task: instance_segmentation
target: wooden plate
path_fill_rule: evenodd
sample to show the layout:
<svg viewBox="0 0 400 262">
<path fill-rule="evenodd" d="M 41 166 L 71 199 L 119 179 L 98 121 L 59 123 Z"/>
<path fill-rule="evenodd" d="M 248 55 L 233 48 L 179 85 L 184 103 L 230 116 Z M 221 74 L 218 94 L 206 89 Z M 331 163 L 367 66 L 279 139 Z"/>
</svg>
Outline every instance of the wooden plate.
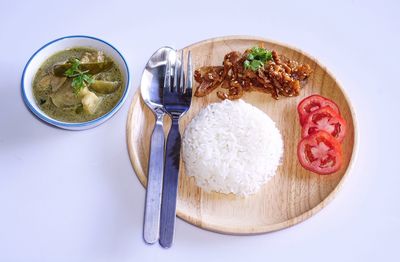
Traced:
<svg viewBox="0 0 400 262">
<path fill-rule="evenodd" d="M 177 207 L 177 215 L 188 222 L 205 229 L 222 233 L 235 234 L 245 234 L 264 233 L 288 227 L 298 223 L 308 218 L 323 208 L 335 195 L 345 176 L 350 169 L 355 149 L 356 136 L 354 115 L 349 101 L 343 90 L 331 74 L 313 58 L 301 51 L 292 47 L 263 39 L 251 37 L 240 37 L 235 36 L 211 39 L 185 47 L 184 51 L 191 50 L 195 68 L 207 65 L 220 65 L 225 54 L 233 50 L 243 51 L 262 42 L 267 49 L 273 49 L 295 60 L 309 64 L 313 68 L 314 72 L 299 97 L 283 97 L 276 101 L 267 94 L 255 92 L 246 94 L 243 98 L 246 102 L 253 104 L 266 113 L 275 121 L 282 134 L 284 141 L 284 153 L 283 162 L 274 178 L 267 183 L 257 194 L 246 198 L 242 198 L 218 193 L 206 193 L 196 186 L 194 178 L 189 178 L 181 167 L 179 182 L 179 193 Z M 320 94 L 333 100 L 338 104 L 342 115 L 347 122 L 348 127 L 347 134 L 343 142 L 343 165 L 340 171 L 328 176 L 320 176 L 303 169 L 298 161 L 296 151 L 301 129 L 296 108 L 301 99 L 312 94 Z M 138 91 L 134 97 L 129 112 L 127 126 L 127 140 L 130 158 L 134 169 L 141 183 L 145 186 L 148 163 L 150 137 L 154 124 L 154 117 L 150 110 L 145 106 Z M 206 97 L 200 98 L 193 97 L 192 106 L 180 123 L 182 132 L 187 124 L 199 111 L 210 103 L 219 101 L 215 92 Z M 171 121 L 166 117 L 167 130 Z"/>
</svg>

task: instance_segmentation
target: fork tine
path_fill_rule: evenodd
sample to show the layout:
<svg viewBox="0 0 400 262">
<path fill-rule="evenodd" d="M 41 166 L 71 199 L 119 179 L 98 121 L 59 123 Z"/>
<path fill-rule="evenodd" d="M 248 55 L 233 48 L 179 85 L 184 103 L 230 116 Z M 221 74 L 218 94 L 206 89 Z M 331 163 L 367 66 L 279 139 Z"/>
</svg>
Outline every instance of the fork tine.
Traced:
<svg viewBox="0 0 400 262">
<path fill-rule="evenodd" d="M 182 94 L 184 91 L 185 85 L 184 87 L 185 82 L 184 69 L 183 48 L 180 53 L 180 70 L 180 74 L 179 83 L 178 92 Z"/>
<path fill-rule="evenodd" d="M 171 91 L 171 67 L 170 52 L 168 52 L 167 57 L 167 62 L 165 71 L 164 84 L 164 89 L 169 89 L 167 90 Z"/>
<path fill-rule="evenodd" d="M 180 62 L 181 58 L 180 60 L 178 53 L 175 53 L 174 71 L 173 78 L 173 83 L 172 92 L 178 92 L 179 86 L 179 75 L 181 63 Z"/>
<path fill-rule="evenodd" d="M 191 97 L 192 91 L 192 80 L 193 76 L 192 59 L 191 52 L 189 49 L 187 57 L 187 64 L 186 81 L 186 86 L 185 93 L 190 95 Z"/>
</svg>

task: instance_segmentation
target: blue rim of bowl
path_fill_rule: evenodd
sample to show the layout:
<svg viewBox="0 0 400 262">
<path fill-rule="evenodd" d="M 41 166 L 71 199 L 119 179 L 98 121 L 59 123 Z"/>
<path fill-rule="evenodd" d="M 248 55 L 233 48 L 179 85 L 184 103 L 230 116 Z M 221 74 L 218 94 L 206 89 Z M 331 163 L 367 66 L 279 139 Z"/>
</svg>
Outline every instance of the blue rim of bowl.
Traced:
<svg viewBox="0 0 400 262">
<path fill-rule="evenodd" d="M 40 119 L 55 126 L 62 127 L 83 127 L 90 126 L 96 123 L 103 123 L 102 120 L 106 121 L 108 117 L 112 117 L 121 107 L 125 101 L 130 87 L 130 77 L 129 68 L 125 59 L 123 55 L 114 46 L 107 42 L 101 39 L 95 37 L 84 35 L 72 35 L 59 38 L 49 42 L 37 50 L 30 58 L 26 64 L 24 68 L 21 80 L 21 91 L 23 100 L 26 106 Z M 121 98 L 118 102 L 110 111 L 103 115 L 95 119 L 85 122 L 77 123 L 73 123 L 58 121 L 51 118 L 35 109 L 31 104 L 27 97 L 25 88 L 24 84 L 24 80 L 26 71 L 30 64 L 33 58 L 41 51 L 48 46 L 54 43 L 67 38 L 86 38 L 98 41 L 103 43 L 107 45 L 117 52 L 122 59 L 126 68 L 127 72 L 127 78 L 124 92 Z"/>
</svg>

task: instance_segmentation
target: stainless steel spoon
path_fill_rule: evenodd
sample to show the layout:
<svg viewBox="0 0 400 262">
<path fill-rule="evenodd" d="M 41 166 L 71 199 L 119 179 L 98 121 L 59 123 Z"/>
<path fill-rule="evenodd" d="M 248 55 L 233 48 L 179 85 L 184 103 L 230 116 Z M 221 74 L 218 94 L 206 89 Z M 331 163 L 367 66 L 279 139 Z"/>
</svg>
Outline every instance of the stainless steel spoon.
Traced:
<svg viewBox="0 0 400 262">
<path fill-rule="evenodd" d="M 156 121 L 151 138 L 147 188 L 145 209 L 144 222 L 144 227 L 143 236 L 146 243 L 152 244 L 158 241 L 159 237 L 160 215 L 164 165 L 164 156 L 165 140 L 163 128 L 163 119 L 165 114 L 165 110 L 163 106 L 163 91 L 166 66 L 170 52 L 175 52 L 174 48 L 162 47 L 153 54 L 149 60 L 145 68 L 142 76 L 140 89 L 142 97 L 147 106 L 151 109 L 155 116 Z"/>
</svg>

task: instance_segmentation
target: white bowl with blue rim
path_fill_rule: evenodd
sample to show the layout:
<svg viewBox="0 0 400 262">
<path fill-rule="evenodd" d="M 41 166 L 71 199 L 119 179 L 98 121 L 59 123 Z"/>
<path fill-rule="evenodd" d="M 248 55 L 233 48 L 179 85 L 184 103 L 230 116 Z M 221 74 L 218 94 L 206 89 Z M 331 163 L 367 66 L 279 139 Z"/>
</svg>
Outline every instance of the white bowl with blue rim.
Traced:
<svg viewBox="0 0 400 262">
<path fill-rule="evenodd" d="M 114 46 L 103 40 L 94 37 L 81 35 L 76 35 L 72 36 L 68 36 L 56 39 L 46 44 L 34 53 L 27 63 L 24 69 L 21 81 L 21 87 L 22 97 L 27 107 L 39 118 L 45 122 L 63 129 L 74 130 L 82 130 L 91 128 L 100 125 L 109 119 L 119 110 L 126 99 L 129 91 L 130 81 L 129 70 L 126 61 L 122 55 Z M 40 67 L 49 57 L 57 52 L 74 47 L 86 47 L 102 51 L 114 61 L 120 69 L 125 82 L 124 91 L 120 99 L 114 107 L 107 113 L 95 119 L 85 122 L 66 122 L 60 121 L 49 116 L 44 112 L 40 108 L 37 104 L 33 92 L 33 82 L 35 75 Z"/>
</svg>

